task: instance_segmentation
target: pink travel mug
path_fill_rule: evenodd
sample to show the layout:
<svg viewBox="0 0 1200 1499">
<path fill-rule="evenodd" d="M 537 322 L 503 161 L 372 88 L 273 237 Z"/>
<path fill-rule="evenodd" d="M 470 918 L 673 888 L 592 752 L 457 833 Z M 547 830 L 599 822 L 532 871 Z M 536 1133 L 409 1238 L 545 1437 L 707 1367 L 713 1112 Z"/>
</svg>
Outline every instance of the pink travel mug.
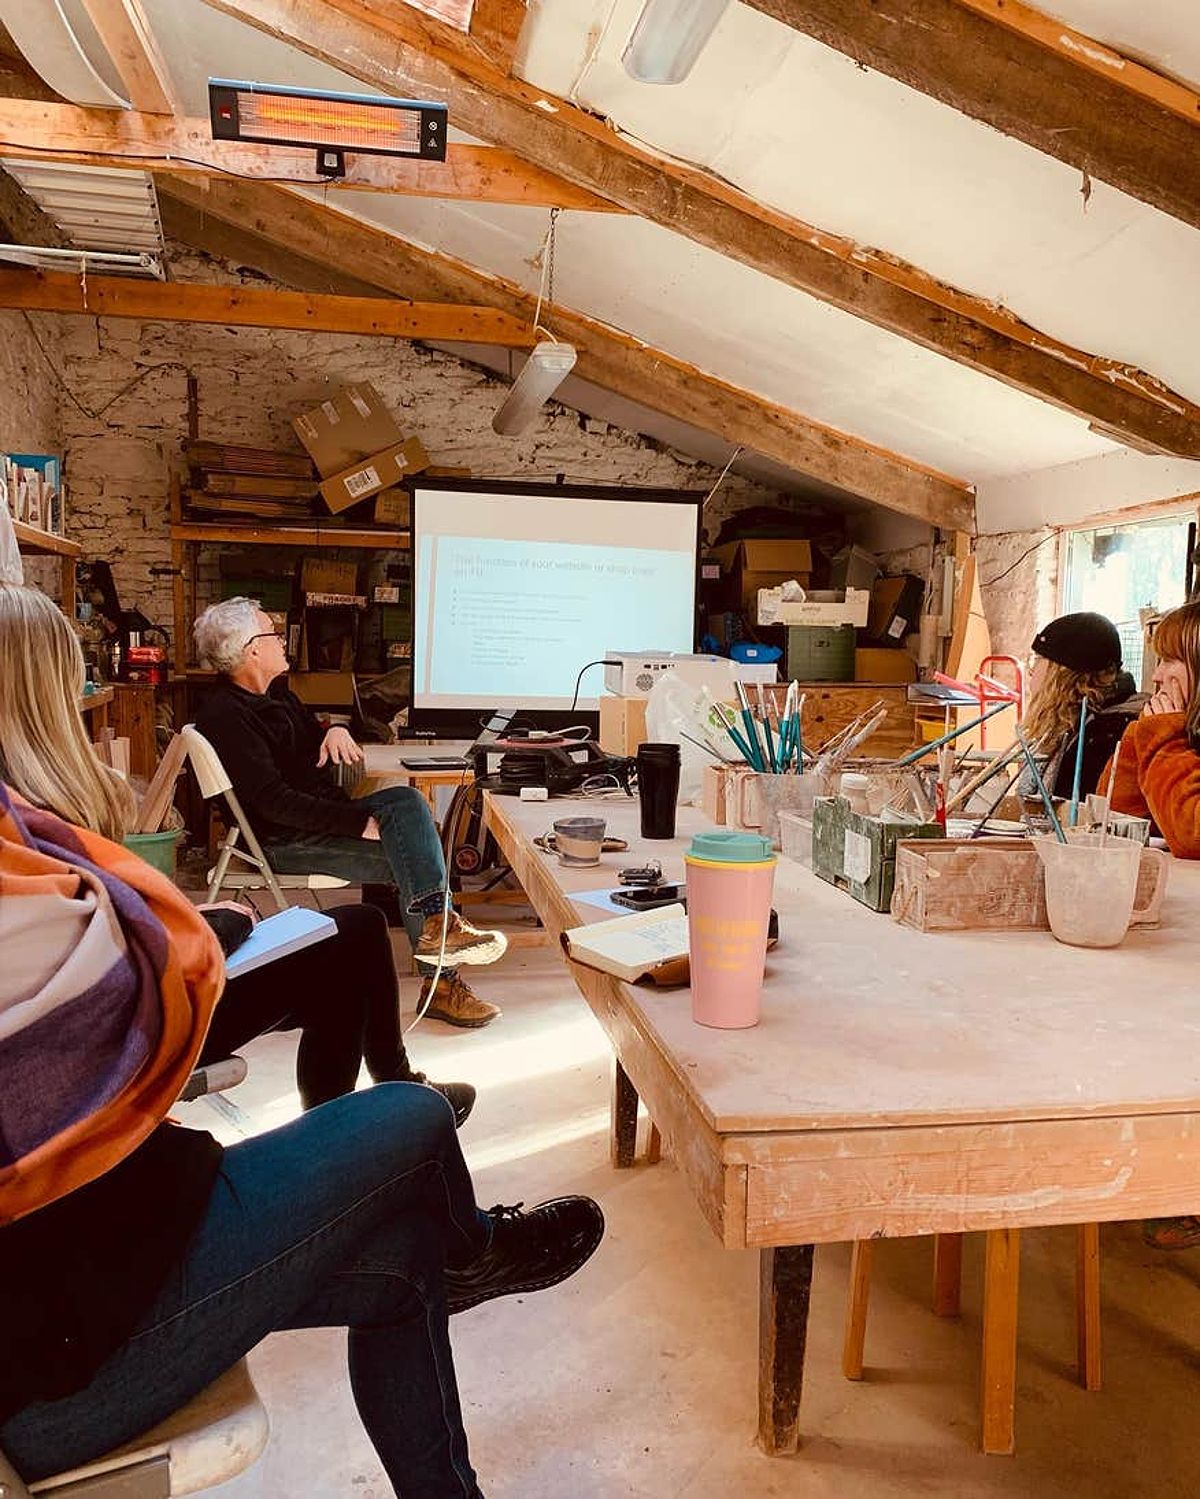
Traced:
<svg viewBox="0 0 1200 1499">
<path fill-rule="evenodd" d="M 697 1023 L 716 1028 L 746 1028 L 758 1024 L 776 858 L 771 841 L 756 834 L 726 830 L 716 830 L 696 835 L 686 856 L 690 965 L 693 1018 Z"/>
</svg>

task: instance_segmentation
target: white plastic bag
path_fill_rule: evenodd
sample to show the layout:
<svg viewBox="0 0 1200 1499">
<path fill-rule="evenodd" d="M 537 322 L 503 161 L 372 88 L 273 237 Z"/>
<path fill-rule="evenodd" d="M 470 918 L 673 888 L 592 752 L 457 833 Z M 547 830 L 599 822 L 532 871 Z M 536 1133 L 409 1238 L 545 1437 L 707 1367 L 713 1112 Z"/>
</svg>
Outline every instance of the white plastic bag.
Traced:
<svg viewBox="0 0 1200 1499">
<path fill-rule="evenodd" d="M 715 759 L 691 740 L 704 738 L 698 727 L 707 712 L 702 702 L 703 689 L 684 680 L 677 672 L 672 670 L 660 674 L 647 698 L 646 729 L 648 742 L 679 744 L 681 749 L 680 789 L 678 799 L 680 803 L 697 805 L 701 802 L 703 769 Z"/>
<path fill-rule="evenodd" d="M 0 583 L 23 585 L 24 581 L 23 565 L 9 511 L 6 494 L 0 494 Z"/>
</svg>

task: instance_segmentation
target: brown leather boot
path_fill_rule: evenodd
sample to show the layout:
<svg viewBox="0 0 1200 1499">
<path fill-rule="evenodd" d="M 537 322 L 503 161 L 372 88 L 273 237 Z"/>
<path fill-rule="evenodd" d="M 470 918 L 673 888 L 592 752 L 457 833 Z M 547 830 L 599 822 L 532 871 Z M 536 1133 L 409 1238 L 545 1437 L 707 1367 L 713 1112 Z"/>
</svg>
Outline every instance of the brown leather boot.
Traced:
<svg viewBox="0 0 1200 1499">
<path fill-rule="evenodd" d="M 449 971 L 440 977 L 424 1015 L 461 1028 L 482 1028 L 502 1014 L 499 1007 L 477 996 L 459 976 L 456 971 Z M 422 1004 L 427 991 L 422 989 Z"/>
<path fill-rule="evenodd" d="M 485 965 L 497 961 L 507 950 L 507 939 L 502 932 L 479 929 L 451 910 L 446 927 L 444 966 L 447 970 L 462 965 Z M 435 970 L 441 949 L 444 917 L 440 913 L 426 917 L 414 954 L 414 959 L 418 966 L 427 970 Z"/>
</svg>

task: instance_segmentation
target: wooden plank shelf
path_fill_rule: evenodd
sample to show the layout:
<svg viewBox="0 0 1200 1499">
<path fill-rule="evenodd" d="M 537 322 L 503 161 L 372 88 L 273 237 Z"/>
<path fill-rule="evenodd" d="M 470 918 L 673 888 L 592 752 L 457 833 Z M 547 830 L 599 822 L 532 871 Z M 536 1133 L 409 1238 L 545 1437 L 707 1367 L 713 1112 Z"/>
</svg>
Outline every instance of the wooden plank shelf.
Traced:
<svg viewBox="0 0 1200 1499">
<path fill-rule="evenodd" d="M 80 544 L 65 537 L 56 535 L 14 520 L 12 524 L 19 547 L 26 554 L 55 555 L 76 560 L 82 556 L 82 548 Z"/>
<path fill-rule="evenodd" d="M 226 543 L 252 545 L 276 545 L 355 549 L 406 550 L 411 548 L 411 533 L 406 530 L 373 529 L 315 525 L 303 526 L 241 526 L 184 521 L 171 524 L 170 533 L 172 542 Z"/>
</svg>

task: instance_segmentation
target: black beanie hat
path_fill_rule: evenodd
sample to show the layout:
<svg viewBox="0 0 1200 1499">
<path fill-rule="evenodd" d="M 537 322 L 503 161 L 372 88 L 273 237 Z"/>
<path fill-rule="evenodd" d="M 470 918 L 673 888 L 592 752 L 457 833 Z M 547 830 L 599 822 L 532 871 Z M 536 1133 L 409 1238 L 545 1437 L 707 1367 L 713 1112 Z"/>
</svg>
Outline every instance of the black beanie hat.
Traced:
<svg viewBox="0 0 1200 1499">
<path fill-rule="evenodd" d="M 1077 672 L 1089 673 L 1119 668 L 1122 662 L 1122 648 L 1117 628 L 1104 616 L 1089 612 L 1080 612 L 1059 617 L 1046 626 L 1033 641 L 1032 650 L 1040 656 Z"/>
</svg>

